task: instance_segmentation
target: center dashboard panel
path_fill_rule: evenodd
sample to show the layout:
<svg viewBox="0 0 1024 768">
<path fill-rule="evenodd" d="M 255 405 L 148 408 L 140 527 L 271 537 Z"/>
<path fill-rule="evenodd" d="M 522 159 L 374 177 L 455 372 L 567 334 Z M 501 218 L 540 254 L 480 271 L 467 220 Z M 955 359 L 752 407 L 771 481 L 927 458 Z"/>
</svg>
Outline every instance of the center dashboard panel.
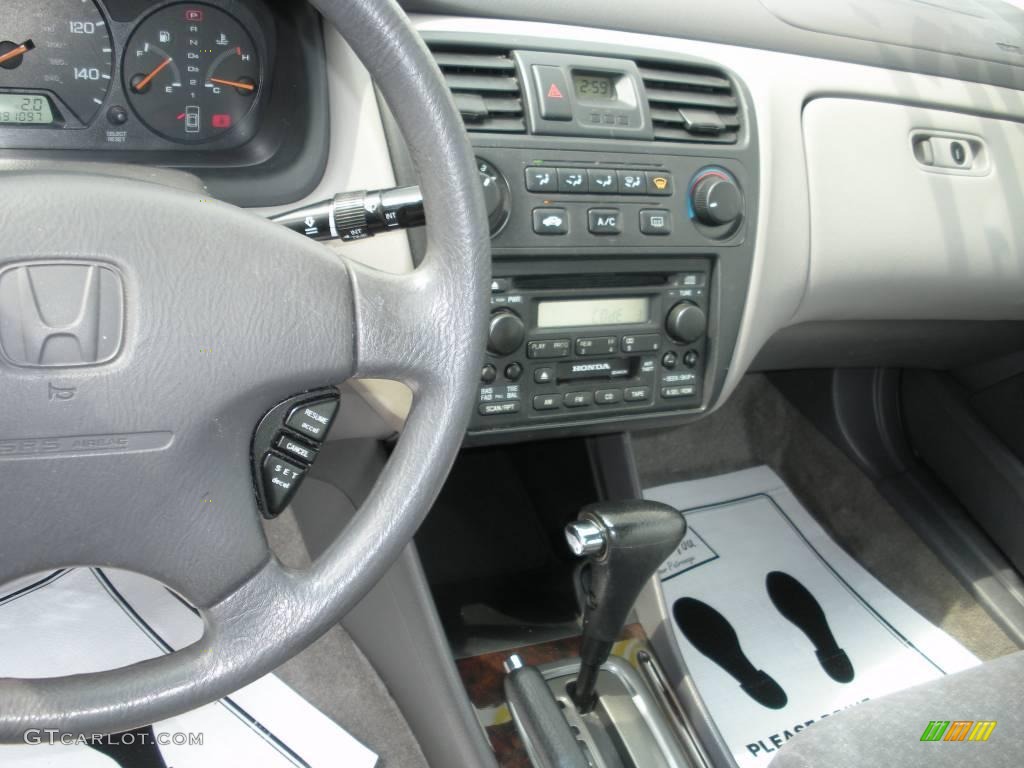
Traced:
<svg viewBox="0 0 1024 768">
<path fill-rule="evenodd" d="M 264 0 L 204 0 L 200 2 L 155 2 L 151 0 L 5 0 L 0 35 L 0 145 L 8 156 L 23 160 L 87 159 L 178 167 L 200 176 L 213 196 L 243 205 L 264 205 L 291 201 L 305 194 L 322 175 L 327 149 L 326 81 L 319 19 L 309 6 Z"/>
<path fill-rule="evenodd" d="M 488 342 L 467 440 L 473 443 L 600 432 L 697 418 L 716 404 L 735 345 L 751 273 L 758 195 L 756 123 L 743 83 L 714 62 L 652 56 L 649 51 L 607 46 L 598 51 L 568 39 L 552 51 L 550 41 L 429 31 L 423 34 L 459 107 L 476 154 L 492 231 L 493 273 Z"/>
</svg>

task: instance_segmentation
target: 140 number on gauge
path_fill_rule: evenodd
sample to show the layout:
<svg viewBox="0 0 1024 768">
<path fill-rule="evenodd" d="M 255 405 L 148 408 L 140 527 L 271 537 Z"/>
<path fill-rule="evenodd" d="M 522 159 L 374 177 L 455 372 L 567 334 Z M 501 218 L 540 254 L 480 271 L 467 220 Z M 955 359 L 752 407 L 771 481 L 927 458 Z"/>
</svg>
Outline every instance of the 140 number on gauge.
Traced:
<svg viewBox="0 0 1024 768">
<path fill-rule="evenodd" d="M 202 4 L 181 4 L 165 7 L 147 18 L 134 30 L 126 49 L 123 71 L 129 102 L 140 119 L 152 130 L 170 139 L 187 142 L 201 142 L 213 139 L 240 123 L 252 108 L 260 87 L 260 67 L 251 36 L 237 20 L 221 10 Z"/>
</svg>

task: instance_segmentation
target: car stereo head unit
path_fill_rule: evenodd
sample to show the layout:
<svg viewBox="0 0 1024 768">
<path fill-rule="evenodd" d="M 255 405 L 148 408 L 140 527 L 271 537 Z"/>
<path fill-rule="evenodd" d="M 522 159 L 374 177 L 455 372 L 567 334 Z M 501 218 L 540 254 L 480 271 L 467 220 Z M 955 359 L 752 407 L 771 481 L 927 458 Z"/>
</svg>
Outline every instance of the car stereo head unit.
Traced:
<svg viewBox="0 0 1024 768">
<path fill-rule="evenodd" d="M 598 419 L 604 416 L 634 415 L 701 408 L 707 347 L 709 267 L 703 268 L 668 274 L 577 275 L 498 278 L 493 280 L 487 356 L 482 368 L 477 408 L 470 425 L 471 432 Z"/>
</svg>

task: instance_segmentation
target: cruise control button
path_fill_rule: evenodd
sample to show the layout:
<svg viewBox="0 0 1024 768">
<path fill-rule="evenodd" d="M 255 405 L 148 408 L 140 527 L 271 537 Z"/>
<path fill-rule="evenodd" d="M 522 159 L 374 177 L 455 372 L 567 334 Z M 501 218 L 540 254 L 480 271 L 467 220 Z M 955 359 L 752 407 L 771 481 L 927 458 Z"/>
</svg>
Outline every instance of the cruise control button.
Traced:
<svg viewBox="0 0 1024 768">
<path fill-rule="evenodd" d="M 624 400 L 627 402 L 635 402 L 646 401 L 650 399 L 650 387 L 634 387 L 624 389 Z"/>
<path fill-rule="evenodd" d="M 555 169 L 542 167 L 529 167 L 525 169 L 525 181 L 527 190 L 533 192 L 555 192 L 558 188 L 557 174 Z"/>
<path fill-rule="evenodd" d="M 262 470 L 265 496 L 269 514 L 275 515 L 281 512 L 294 495 L 306 470 L 299 465 L 268 452 L 264 458 Z"/>
<path fill-rule="evenodd" d="M 565 193 L 584 193 L 588 191 L 587 172 L 585 169 L 561 168 L 557 169 L 558 177 L 558 191 Z"/>
<path fill-rule="evenodd" d="M 615 353 L 617 344 L 617 337 L 598 337 L 580 338 L 576 340 L 575 348 L 577 356 L 592 356 L 596 355 L 605 356 L 610 355 Z"/>
<path fill-rule="evenodd" d="M 318 449 L 297 440 L 287 435 L 283 434 L 278 437 L 275 443 L 275 447 L 288 454 L 310 465 L 315 459 L 318 453 Z"/>
<path fill-rule="evenodd" d="M 648 171 L 646 174 L 647 190 L 649 195 L 667 196 L 673 193 L 671 174 L 660 172 Z"/>
<path fill-rule="evenodd" d="M 591 193 L 608 194 L 612 194 L 618 192 L 618 177 L 614 170 L 608 171 L 593 169 L 589 169 L 588 173 L 589 189 Z"/>
<path fill-rule="evenodd" d="M 571 408 L 588 406 L 593 403 L 593 396 L 591 392 L 587 391 L 567 393 L 564 396 L 564 405 Z"/>
<path fill-rule="evenodd" d="M 285 423 L 290 428 L 317 441 L 321 441 L 325 438 L 338 406 L 338 401 L 333 399 L 303 405 L 296 408 L 292 411 Z"/>
<path fill-rule="evenodd" d="M 604 390 L 597 390 L 594 394 L 595 402 L 599 405 L 604 405 L 617 403 L 621 401 L 622 397 L 622 390 L 616 389 L 606 389 Z"/>
<path fill-rule="evenodd" d="M 618 234 L 622 232 L 622 228 L 621 215 L 619 209 L 588 209 L 588 229 L 593 234 Z"/>
<path fill-rule="evenodd" d="M 642 209 L 640 212 L 640 229 L 641 233 L 651 235 L 671 235 L 672 225 L 671 211 L 664 209 Z"/>
<path fill-rule="evenodd" d="M 620 170 L 617 171 L 619 191 L 624 194 L 640 195 L 645 194 L 647 190 L 646 177 L 643 171 L 626 171 Z"/>
<path fill-rule="evenodd" d="M 533 222 L 533 229 L 535 233 L 545 235 L 563 235 L 568 233 L 568 220 L 566 210 L 562 208 L 536 208 L 532 210 Z"/>
<path fill-rule="evenodd" d="M 643 334 L 639 335 L 628 335 L 622 337 L 621 348 L 623 352 L 628 353 L 654 351 L 659 350 L 661 338 L 659 334 Z"/>
<path fill-rule="evenodd" d="M 486 416 L 490 415 L 509 414 L 518 413 L 520 409 L 520 403 L 517 401 L 502 401 L 498 402 L 493 402 L 481 403 L 478 408 L 479 413 Z"/>
<path fill-rule="evenodd" d="M 550 410 L 559 409 L 561 402 L 561 396 L 556 393 L 554 394 L 538 395 L 533 398 L 533 408 L 536 410 Z"/>
<path fill-rule="evenodd" d="M 540 358 L 538 359 L 566 357 L 570 354 L 570 339 L 555 339 L 553 340 L 532 341 L 528 343 L 527 354 L 529 358 Z"/>
</svg>

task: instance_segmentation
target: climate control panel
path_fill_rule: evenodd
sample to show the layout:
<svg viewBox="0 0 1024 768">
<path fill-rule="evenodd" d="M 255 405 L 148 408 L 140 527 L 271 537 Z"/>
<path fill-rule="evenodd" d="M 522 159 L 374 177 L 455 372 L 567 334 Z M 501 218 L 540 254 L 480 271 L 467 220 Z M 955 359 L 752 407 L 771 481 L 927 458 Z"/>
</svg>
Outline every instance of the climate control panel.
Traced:
<svg viewBox="0 0 1024 768">
<path fill-rule="evenodd" d="M 471 433 L 563 422 L 593 421 L 612 416 L 629 416 L 702 408 L 706 365 L 710 264 L 701 260 L 688 260 L 694 267 L 674 273 L 526 276 L 493 279 L 487 356 L 481 370 L 477 407 L 470 426 Z"/>
</svg>

